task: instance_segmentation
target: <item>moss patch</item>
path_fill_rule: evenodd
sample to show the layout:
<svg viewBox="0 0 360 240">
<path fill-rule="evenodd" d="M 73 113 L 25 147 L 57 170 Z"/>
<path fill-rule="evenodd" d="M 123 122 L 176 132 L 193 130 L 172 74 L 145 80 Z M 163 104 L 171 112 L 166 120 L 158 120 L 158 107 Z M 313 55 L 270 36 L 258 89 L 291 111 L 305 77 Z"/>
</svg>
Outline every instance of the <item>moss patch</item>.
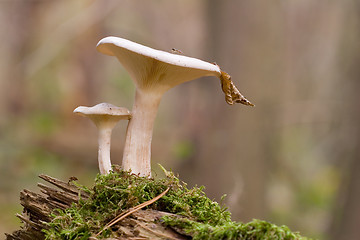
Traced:
<svg viewBox="0 0 360 240">
<path fill-rule="evenodd" d="M 255 239 L 308 239 L 300 236 L 298 233 L 291 232 L 286 226 L 279 227 L 273 224 L 263 221 L 257 220 L 247 223 L 235 222 L 231 221 L 230 213 L 222 206 L 206 197 L 203 191 L 203 187 L 195 187 L 191 189 L 187 188 L 185 183 L 181 182 L 173 173 L 165 171 L 166 178 L 157 180 L 140 177 L 120 170 L 115 170 L 111 174 L 105 175 L 98 175 L 93 188 L 89 189 L 83 186 L 79 186 L 90 194 L 90 199 L 82 200 L 65 210 L 57 210 L 52 213 L 52 222 L 48 223 L 49 229 L 44 231 L 47 239 L 87 239 L 91 236 L 97 233 L 109 222 L 125 210 L 152 199 L 160 194 L 170 187 L 166 195 L 148 207 L 152 209 L 171 213 L 183 216 L 180 218 L 167 216 L 162 219 L 163 223 L 167 225 L 181 230 L 189 235 L 194 239 Z M 111 228 L 104 231 L 98 238 L 104 238 L 114 236 Z"/>
</svg>

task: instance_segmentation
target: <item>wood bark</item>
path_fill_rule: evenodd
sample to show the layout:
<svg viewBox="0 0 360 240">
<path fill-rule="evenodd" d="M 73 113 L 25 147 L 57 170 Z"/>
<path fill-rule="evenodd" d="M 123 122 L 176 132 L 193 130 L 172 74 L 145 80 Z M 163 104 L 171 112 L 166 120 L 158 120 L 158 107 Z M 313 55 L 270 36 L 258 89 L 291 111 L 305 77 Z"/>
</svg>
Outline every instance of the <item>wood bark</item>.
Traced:
<svg viewBox="0 0 360 240">
<path fill-rule="evenodd" d="M 21 229 L 17 230 L 10 234 L 6 234 L 6 240 L 37 240 L 46 239 L 42 230 L 47 228 L 46 223 L 52 220 L 50 213 L 56 209 L 65 209 L 71 206 L 72 203 L 78 202 L 80 198 L 84 200 L 89 199 L 89 194 L 81 190 L 70 181 L 66 182 L 46 175 L 40 175 L 39 177 L 54 186 L 48 186 L 42 183 L 38 183 L 41 193 L 36 193 L 25 189 L 20 192 L 20 202 L 23 207 L 23 213 L 16 216 L 22 221 L 23 225 Z M 165 227 L 159 220 L 163 216 L 172 214 L 154 210 L 149 209 L 145 210 L 140 210 L 113 226 L 117 228 L 116 233 L 119 236 L 115 238 L 108 238 L 108 240 L 115 239 L 191 239 L 186 234 L 177 232 L 173 229 Z M 96 240 L 95 236 L 88 239 Z"/>
</svg>

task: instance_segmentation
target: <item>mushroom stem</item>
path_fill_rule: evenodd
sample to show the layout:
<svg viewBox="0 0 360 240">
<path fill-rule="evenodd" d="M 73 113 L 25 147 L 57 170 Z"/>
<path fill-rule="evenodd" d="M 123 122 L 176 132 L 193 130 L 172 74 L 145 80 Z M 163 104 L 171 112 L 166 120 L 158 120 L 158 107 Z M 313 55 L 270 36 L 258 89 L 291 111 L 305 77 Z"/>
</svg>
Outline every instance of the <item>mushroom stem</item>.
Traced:
<svg viewBox="0 0 360 240">
<path fill-rule="evenodd" d="M 98 130 L 98 157 L 99 169 L 101 174 L 107 174 L 111 171 L 110 149 L 112 129 L 114 128 L 118 121 L 123 120 L 128 120 L 131 118 L 131 114 L 129 110 L 125 108 L 115 106 L 111 104 L 107 103 L 101 103 L 92 107 L 78 106 L 73 112 L 86 117 L 90 119 L 96 126 Z"/>
<path fill-rule="evenodd" d="M 123 169 L 142 176 L 151 176 L 151 146 L 153 127 L 159 105 L 163 92 L 143 91 L 136 89 L 135 99 L 132 111 L 132 117 L 129 122 L 127 130 L 122 165 Z"/>
<path fill-rule="evenodd" d="M 142 45 L 122 38 L 112 37 L 106 37 L 99 41 L 97 45 L 97 50 L 104 54 L 111 56 L 115 56 L 130 74 L 136 86 L 136 97 L 132 113 L 132 118 L 129 123 L 127 133 L 123 159 L 123 169 L 132 172 L 141 176 L 151 176 L 150 162 L 151 154 L 151 145 L 153 126 L 161 96 L 166 91 L 177 85 L 205 76 L 215 76 L 220 78 L 223 90 L 225 94 L 227 103 L 231 105 L 234 103 L 242 103 L 246 105 L 252 105 L 247 99 L 242 96 L 231 80 L 230 75 L 222 71 L 218 65 L 206 62 L 198 59 L 170 53 L 150 48 Z"/>
<path fill-rule="evenodd" d="M 98 142 L 99 147 L 98 150 L 98 160 L 100 173 L 104 175 L 109 173 L 111 169 L 110 151 L 111 141 L 112 128 L 105 128 L 101 129 L 100 127 L 99 131 Z"/>
</svg>

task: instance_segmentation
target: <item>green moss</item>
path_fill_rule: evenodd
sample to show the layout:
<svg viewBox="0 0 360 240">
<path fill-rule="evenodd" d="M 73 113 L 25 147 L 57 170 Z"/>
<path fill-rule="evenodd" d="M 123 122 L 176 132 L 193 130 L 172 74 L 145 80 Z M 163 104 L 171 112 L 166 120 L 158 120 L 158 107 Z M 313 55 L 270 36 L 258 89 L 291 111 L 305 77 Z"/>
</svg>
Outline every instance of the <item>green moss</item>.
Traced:
<svg viewBox="0 0 360 240">
<path fill-rule="evenodd" d="M 257 240 L 263 239 L 270 240 L 305 240 L 309 238 L 301 237 L 299 233 L 293 232 L 286 226 L 277 226 L 268 222 L 255 219 L 248 223 L 234 222 L 230 221 L 220 225 L 215 225 L 194 221 L 187 219 L 177 219 L 169 217 L 164 217 L 164 223 L 170 226 L 179 227 L 188 233 L 192 235 L 194 240 L 208 239 L 212 239 L 217 240 L 225 239 L 232 240 L 230 239 Z"/>
<path fill-rule="evenodd" d="M 52 215 L 53 221 L 48 223 L 49 229 L 44 231 L 46 235 L 46 239 L 88 239 L 89 236 L 98 232 L 110 221 L 125 210 L 152 199 L 170 187 L 168 193 L 156 202 L 149 206 L 149 208 L 176 214 L 184 217 L 182 218 L 164 217 L 162 220 L 166 225 L 176 227 L 181 229 L 193 236 L 193 239 L 280 239 L 307 239 L 302 237 L 297 233 L 293 233 L 285 226 L 278 227 L 265 221 L 255 220 L 246 224 L 231 221 L 230 213 L 222 206 L 206 197 L 203 191 L 203 187 L 195 187 L 191 189 L 187 188 L 185 183 L 181 182 L 174 174 L 165 170 L 166 178 L 157 180 L 140 177 L 120 170 L 116 170 L 112 173 L 107 175 L 98 175 L 95 181 L 95 186 L 91 189 L 80 187 L 90 193 L 90 198 L 86 200 L 81 200 L 76 204 L 65 210 L 56 210 Z M 98 237 L 112 237 L 111 230 L 106 230 Z"/>
</svg>

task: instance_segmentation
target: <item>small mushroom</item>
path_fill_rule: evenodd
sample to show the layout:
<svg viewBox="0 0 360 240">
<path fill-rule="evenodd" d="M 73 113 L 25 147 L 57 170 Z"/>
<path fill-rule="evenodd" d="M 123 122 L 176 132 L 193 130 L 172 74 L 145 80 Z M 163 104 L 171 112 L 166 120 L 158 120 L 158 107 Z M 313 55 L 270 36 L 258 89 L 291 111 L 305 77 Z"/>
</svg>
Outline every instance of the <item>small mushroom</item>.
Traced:
<svg viewBox="0 0 360 240">
<path fill-rule="evenodd" d="M 110 151 L 111 141 L 111 136 L 112 130 L 115 126 L 119 120 L 128 120 L 131 118 L 131 114 L 129 110 L 122 107 L 118 107 L 108 103 L 101 103 L 92 107 L 80 106 L 75 109 L 74 112 L 86 117 L 90 119 L 94 122 L 98 129 L 99 134 L 98 137 L 98 145 L 99 143 L 98 152 L 98 160 L 100 172 L 102 174 L 108 174 L 111 169 Z"/>
<path fill-rule="evenodd" d="M 106 37 L 97 43 L 97 50 L 105 55 L 115 56 L 130 74 L 136 86 L 135 100 L 132 111 L 132 117 L 128 126 L 124 151 L 122 166 L 125 170 L 129 170 L 141 176 L 151 176 L 151 142 L 154 122 L 162 95 L 168 90 L 175 86 L 185 82 L 205 76 L 215 76 L 219 78 L 221 82 L 222 89 L 225 94 L 226 102 L 231 105 L 235 102 L 253 106 L 246 98 L 241 95 L 231 80 L 231 76 L 222 71 L 218 65 L 210 63 L 194 58 L 153 49 L 128 40 L 116 37 Z"/>
</svg>

